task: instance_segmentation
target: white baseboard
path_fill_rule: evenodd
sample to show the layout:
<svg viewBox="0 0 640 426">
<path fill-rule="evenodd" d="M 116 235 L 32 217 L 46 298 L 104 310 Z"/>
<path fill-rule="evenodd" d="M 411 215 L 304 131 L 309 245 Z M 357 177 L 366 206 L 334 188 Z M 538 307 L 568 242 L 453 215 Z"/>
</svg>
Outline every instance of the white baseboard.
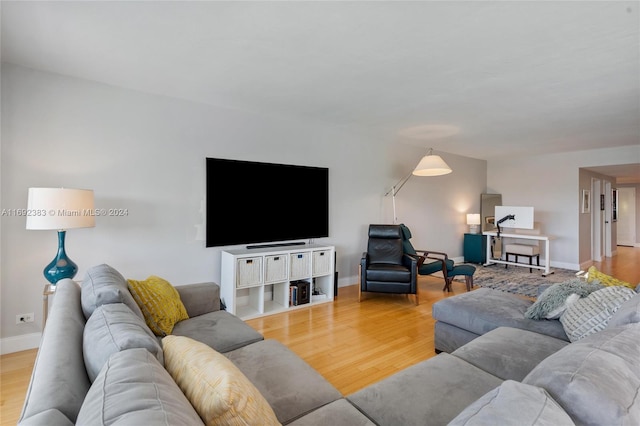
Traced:
<svg viewBox="0 0 640 426">
<path fill-rule="evenodd" d="M 0 354 L 4 355 L 5 354 L 27 350 L 31 349 L 38 348 L 41 340 L 42 333 L 38 332 L 28 334 L 0 339 Z"/>
<path fill-rule="evenodd" d="M 580 264 L 569 263 L 563 262 L 556 262 L 552 261 L 549 263 L 551 263 L 550 267 L 552 268 L 556 268 L 565 269 L 572 271 L 578 271 L 582 269 L 583 269 Z M 543 264 L 543 262 L 540 263 Z"/>
</svg>

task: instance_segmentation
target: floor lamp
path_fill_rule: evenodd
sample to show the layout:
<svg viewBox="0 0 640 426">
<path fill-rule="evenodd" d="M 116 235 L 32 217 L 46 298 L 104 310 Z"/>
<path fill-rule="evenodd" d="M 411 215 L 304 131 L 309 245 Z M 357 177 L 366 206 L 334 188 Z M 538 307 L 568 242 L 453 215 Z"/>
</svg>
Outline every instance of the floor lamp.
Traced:
<svg viewBox="0 0 640 426">
<path fill-rule="evenodd" d="M 68 258 L 65 249 L 65 237 L 67 229 L 91 227 L 95 226 L 94 195 L 92 190 L 60 188 L 29 188 L 26 227 L 30 230 L 58 230 L 58 250 L 55 258 L 45 267 L 43 272 L 46 279 L 53 285 L 63 278 L 73 278 L 76 274 L 78 269 L 76 264 Z"/>
<path fill-rule="evenodd" d="M 448 174 L 452 172 L 452 170 L 440 156 L 432 154 L 434 149 L 430 148 L 427 154 L 421 160 L 413 171 L 404 177 L 389 190 L 384 196 L 392 195 L 393 213 L 393 223 L 397 224 L 395 197 L 400 190 L 412 175 L 421 176 L 438 176 Z"/>
</svg>

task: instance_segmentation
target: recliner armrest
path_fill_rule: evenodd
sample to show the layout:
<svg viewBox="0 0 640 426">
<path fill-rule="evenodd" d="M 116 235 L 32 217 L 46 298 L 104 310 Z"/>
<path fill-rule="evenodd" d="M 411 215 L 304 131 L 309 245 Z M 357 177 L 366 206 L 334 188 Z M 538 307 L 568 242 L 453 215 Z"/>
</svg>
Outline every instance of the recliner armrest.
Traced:
<svg viewBox="0 0 640 426">
<path fill-rule="evenodd" d="M 220 310 L 220 289 L 219 285 L 213 282 L 200 283 L 190 284 L 175 287 L 178 292 L 190 318 L 212 312 Z"/>
<path fill-rule="evenodd" d="M 417 270 L 417 265 L 419 261 L 417 258 L 409 254 L 405 253 L 404 252 L 402 259 L 402 263 L 413 271 Z"/>
</svg>

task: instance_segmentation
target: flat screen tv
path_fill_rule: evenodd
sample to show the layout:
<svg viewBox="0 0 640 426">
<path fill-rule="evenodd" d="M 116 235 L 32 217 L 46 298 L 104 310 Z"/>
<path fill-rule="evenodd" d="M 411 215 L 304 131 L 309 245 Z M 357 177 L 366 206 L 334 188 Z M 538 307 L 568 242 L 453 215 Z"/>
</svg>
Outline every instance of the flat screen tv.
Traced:
<svg viewBox="0 0 640 426">
<path fill-rule="evenodd" d="M 206 247 L 247 244 L 288 242 L 329 236 L 329 191 L 328 168 L 211 158 L 206 158 Z"/>
</svg>

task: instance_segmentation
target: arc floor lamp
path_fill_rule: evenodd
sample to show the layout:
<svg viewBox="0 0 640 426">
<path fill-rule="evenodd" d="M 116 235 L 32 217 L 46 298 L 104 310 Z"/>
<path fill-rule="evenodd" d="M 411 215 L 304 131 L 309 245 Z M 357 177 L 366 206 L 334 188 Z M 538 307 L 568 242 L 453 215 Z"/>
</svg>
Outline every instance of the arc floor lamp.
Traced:
<svg viewBox="0 0 640 426">
<path fill-rule="evenodd" d="M 431 147 L 428 152 L 420 161 L 413 171 L 404 177 L 389 190 L 384 196 L 392 195 L 393 213 L 393 223 L 397 224 L 395 197 L 400 190 L 413 175 L 420 176 L 437 176 L 449 174 L 453 171 L 440 156 L 433 154 L 433 150 Z"/>
<path fill-rule="evenodd" d="M 45 267 L 43 272 L 46 279 L 53 285 L 63 278 L 73 278 L 76 274 L 78 269 L 76 264 L 67 256 L 65 249 L 65 235 L 67 229 L 93 227 L 95 226 L 94 204 L 94 194 L 92 190 L 61 188 L 29 188 L 28 197 L 28 214 L 26 222 L 26 229 L 33 230 L 58 230 L 58 250 L 55 258 Z"/>
</svg>

